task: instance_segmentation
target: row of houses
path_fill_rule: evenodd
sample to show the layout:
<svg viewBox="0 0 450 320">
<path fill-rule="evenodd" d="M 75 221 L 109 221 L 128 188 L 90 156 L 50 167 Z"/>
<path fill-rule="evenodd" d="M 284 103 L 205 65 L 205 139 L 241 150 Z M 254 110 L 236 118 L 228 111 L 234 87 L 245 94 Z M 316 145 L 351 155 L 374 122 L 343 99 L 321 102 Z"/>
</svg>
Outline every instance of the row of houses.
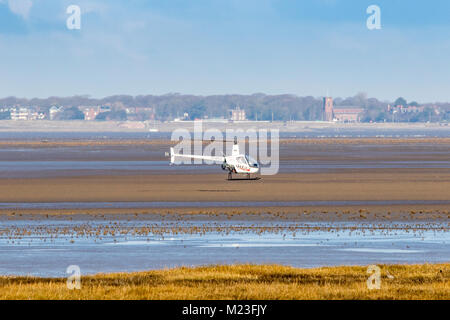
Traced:
<svg viewBox="0 0 450 320">
<path fill-rule="evenodd" d="M 57 120 L 60 113 L 64 111 L 64 106 L 53 106 L 49 108 L 43 108 L 31 106 L 13 106 L 11 107 L 6 107 L 0 108 L 0 113 L 9 112 L 9 119 L 14 120 Z M 154 119 L 154 110 L 151 108 L 145 108 L 137 107 L 135 108 L 125 108 L 124 110 L 127 115 L 127 120 L 137 120 L 142 121 Z M 96 119 L 99 114 L 112 111 L 111 106 L 105 105 L 100 106 L 81 106 L 77 108 L 84 114 L 84 120 L 91 121 Z"/>
<path fill-rule="evenodd" d="M 396 105 L 394 106 L 388 105 L 387 110 L 390 113 L 417 113 L 424 112 L 425 110 L 425 106 L 420 106 L 408 105 L 410 106 Z M 437 106 L 434 105 L 429 107 L 437 115 L 441 114 L 441 109 Z"/>
<path fill-rule="evenodd" d="M 245 110 L 240 108 L 241 107 L 237 107 L 234 109 L 230 109 L 228 110 L 229 114 L 228 118 L 223 117 L 221 118 L 210 118 L 207 116 L 203 116 L 205 117 L 201 120 L 207 120 L 211 122 L 226 122 L 231 121 L 236 122 L 243 121 L 247 121 L 246 112 Z M 185 121 L 189 121 L 191 118 L 189 114 L 190 113 L 185 112 L 182 117 L 178 117 L 173 120 L 175 122 Z M 200 120 L 198 119 L 192 119 L 195 120 Z"/>
<path fill-rule="evenodd" d="M 333 121 L 338 122 L 360 122 L 362 117 L 364 113 L 364 109 L 360 107 L 356 106 L 334 106 L 332 97 L 325 97 L 323 100 L 323 121 L 327 121 L 329 122 Z M 393 114 L 399 113 L 404 114 L 408 114 L 421 113 L 425 111 L 426 107 L 417 105 L 409 105 L 405 106 L 401 105 L 397 105 L 393 106 L 389 105 L 387 107 L 387 112 Z M 437 106 L 430 106 L 431 110 L 437 115 L 441 114 L 441 109 Z"/>
<path fill-rule="evenodd" d="M 35 108 L 25 107 L 7 107 L 3 108 L 0 108 L 0 113 L 2 113 L 9 112 L 11 121 L 12 120 L 41 120 L 46 118 L 46 113 L 40 110 Z"/>
<path fill-rule="evenodd" d="M 30 106 L 16 106 L 12 107 L 6 107 L 0 108 L 0 113 L 9 112 L 11 120 L 44 120 L 49 119 L 54 121 L 56 114 L 62 111 L 62 107 L 58 107 L 54 106 L 47 110 L 42 108 Z"/>
</svg>

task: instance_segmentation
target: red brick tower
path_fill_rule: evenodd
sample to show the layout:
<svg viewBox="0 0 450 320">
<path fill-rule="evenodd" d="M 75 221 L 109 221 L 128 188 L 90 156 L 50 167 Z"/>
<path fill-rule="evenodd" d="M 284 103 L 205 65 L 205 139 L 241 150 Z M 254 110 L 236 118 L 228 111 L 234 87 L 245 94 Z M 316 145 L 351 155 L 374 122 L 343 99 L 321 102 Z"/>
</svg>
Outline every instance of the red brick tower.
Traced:
<svg viewBox="0 0 450 320">
<path fill-rule="evenodd" d="M 332 121 L 333 119 L 333 101 L 332 97 L 324 97 L 323 100 L 323 121 Z"/>
</svg>

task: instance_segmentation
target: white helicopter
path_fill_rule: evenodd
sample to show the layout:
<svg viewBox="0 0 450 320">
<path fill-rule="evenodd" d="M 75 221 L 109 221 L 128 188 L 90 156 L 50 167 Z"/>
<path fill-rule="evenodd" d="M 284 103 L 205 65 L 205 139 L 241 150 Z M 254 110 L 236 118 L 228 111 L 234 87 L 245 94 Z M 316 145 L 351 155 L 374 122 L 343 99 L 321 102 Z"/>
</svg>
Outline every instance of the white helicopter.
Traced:
<svg viewBox="0 0 450 320">
<path fill-rule="evenodd" d="M 233 174 L 246 175 L 247 179 L 256 180 L 261 178 L 257 177 L 251 177 L 252 174 L 257 174 L 259 171 L 259 166 L 258 162 L 251 157 L 247 155 L 240 153 L 239 146 L 235 138 L 231 156 L 209 156 L 186 154 L 176 154 L 173 147 L 170 148 L 170 164 L 174 164 L 176 157 L 186 158 L 207 160 L 217 162 L 222 162 L 221 166 L 222 170 L 228 170 L 228 180 L 233 180 Z"/>
</svg>

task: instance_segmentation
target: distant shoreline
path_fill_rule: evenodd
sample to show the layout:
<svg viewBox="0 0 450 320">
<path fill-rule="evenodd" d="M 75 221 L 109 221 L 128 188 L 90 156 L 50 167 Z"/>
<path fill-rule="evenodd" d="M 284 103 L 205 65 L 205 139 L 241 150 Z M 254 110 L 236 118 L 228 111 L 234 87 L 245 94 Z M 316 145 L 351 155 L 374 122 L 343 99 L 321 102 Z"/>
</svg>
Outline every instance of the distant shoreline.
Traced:
<svg viewBox="0 0 450 320">
<path fill-rule="evenodd" d="M 182 128 L 192 131 L 194 127 L 194 122 L 190 121 L 156 122 L 156 123 L 136 121 L 69 121 L 50 121 L 46 120 L 26 121 L 0 120 L 0 132 L 172 132 L 173 130 Z M 273 122 L 261 121 L 246 121 L 229 123 L 210 121 L 202 121 L 203 129 L 216 128 L 220 130 L 224 130 L 228 128 L 241 128 L 245 130 L 250 128 L 259 129 L 278 129 L 282 132 L 305 132 L 313 130 L 330 129 L 374 130 L 378 129 L 387 130 L 435 130 L 450 131 L 450 126 L 446 123 L 338 123 L 318 121 Z"/>
<path fill-rule="evenodd" d="M 142 138 L 120 138 L 98 139 L 87 138 L 85 139 L 73 139 L 61 137 L 57 137 L 50 140 L 41 140 L 37 139 L 29 140 L 22 138 L 13 138 L 3 139 L 0 133 L 0 147 L 7 148 L 18 148 L 22 147 L 43 148 L 73 147 L 90 146 L 107 146 L 116 148 L 123 146 L 169 146 L 178 143 L 178 141 L 173 141 L 167 138 L 162 137 Z M 332 145 L 336 144 L 345 145 L 356 145 L 360 144 L 369 145 L 395 145 L 404 144 L 413 145 L 434 144 L 445 145 L 450 144 L 450 137 L 409 137 L 405 138 L 401 137 L 347 137 L 343 138 L 339 137 L 334 138 L 322 137 L 317 137 L 279 138 L 280 145 Z M 211 142 L 205 140 L 202 144 L 206 145 Z M 270 143 L 271 139 L 266 140 Z"/>
</svg>

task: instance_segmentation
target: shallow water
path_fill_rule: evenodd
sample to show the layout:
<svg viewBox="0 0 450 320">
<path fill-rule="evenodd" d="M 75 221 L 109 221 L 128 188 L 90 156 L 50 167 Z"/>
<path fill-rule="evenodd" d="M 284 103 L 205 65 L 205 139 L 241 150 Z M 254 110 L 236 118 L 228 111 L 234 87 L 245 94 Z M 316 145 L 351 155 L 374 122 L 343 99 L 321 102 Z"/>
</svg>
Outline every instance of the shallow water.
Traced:
<svg viewBox="0 0 450 320">
<path fill-rule="evenodd" d="M 194 173 L 201 173 L 206 174 L 222 172 L 219 165 L 178 165 L 170 166 L 168 161 L 0 161 L 0 178 L 31 178 L 65 176 L 79 176 L 81 171 L 83 175 L 109 175 L 114 174 L 123 175 L 136 173 L 143 174 L 168 174 L 175 173 L 179 174 Z M 400 168 L 418 169 L 429 168 L 450 168 L 450 160 L 446 161 L 350 161 L 341 162 L 335 161 L 327 163 L 323 162 L 295 160 L 297 161 L 283 161 L 279 163 L 280 173 L 294 173 L 325 172 L 333 170 L 350 169 L 377 169 Z"/>
<path fill-rule="evenodd" d="M 66 268 L 70 265 L 78 265 L 83 275 L 104 272 L 135 271 L 180 266 L 190 266 L 211 264 L 252 263 L 271 263 L 311 268 L 319 266 L 380 264 L 385 263 L 421 263 L 446 262 L 450 261 L 450 232 L 439 224 L 421 223 L 403 223 L 379 225 L 345 223 L 308 223 L 276 222 L 276 231 L 257 232 L 258 228 L 273 227 L 275 222 L 222 221 L 218 222 L 202 221 L 169 222 L 141 221 L 63 221 L 47 220 L 3 221 L 0 226 L 0 260 L 0 275 L 31 275 L 52 277 L 65 276 Z M 173 226 L 181 224 L 185 227 L 195 228 L 190 233 L 152 232 L 138 234 L 130 231 L 145 227 L 153 226 L 157 230 L 158 226 L 168 231 Z M 110 228 L 112 225 L 117 230 L 116 234 L 79 235 L 78 230 Z M 14 230 L 28 230 L 30 234 L 24 235 L 19 232 L 14 235 Z M 212 231 L 202 231 L 205 227 Z M 118 231 L 128 230 L 127 234 Z M 220 231 L 213 230 L 220 226 Z"/>
</svg>

